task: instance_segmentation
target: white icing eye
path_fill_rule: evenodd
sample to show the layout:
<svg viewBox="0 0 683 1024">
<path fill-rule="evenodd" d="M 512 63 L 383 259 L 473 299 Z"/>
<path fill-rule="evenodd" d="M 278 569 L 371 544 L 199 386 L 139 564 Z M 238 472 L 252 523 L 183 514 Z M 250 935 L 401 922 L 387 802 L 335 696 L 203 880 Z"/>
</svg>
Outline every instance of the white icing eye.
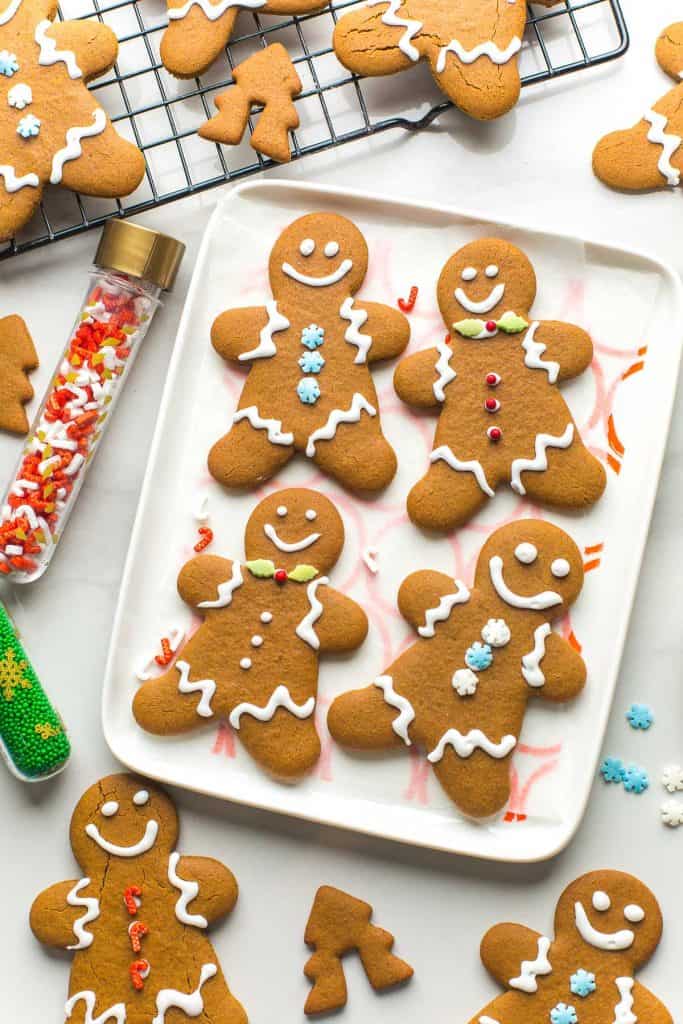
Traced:
<svg viewBox="0 0 683 1024">
<path fill-rule="evenodd" d="M 115 815 L 119 810 L 119 806 L 118 802 L 114 801 L 109 801 L 104 803 L 101 808 L 101 814 L 106 817 L 111 817 Z"/>
<path fill-rule="evenodd" d="M 324 248 L 324 253 L 326 257 L 331 258 L 335 257 L 339 252 L 339 244 L 335 241 L 329 241 Z"/>
<path fill-rule="evenodd" d="M 257 634 L 256 634 L 251 637 L 251 645 L 254 647 L 260 647 L 263 643 L 263 637 Z"/>
<path fill-rule="evenodd" d="M 309 238 L 305 238 L 300 244 L 299 248 L 300 254 L 306 257 L 311 256 L 315 249 L 315 243 L 313 239 Z"/>
<path fill-rule="evenodd" d="M 493 264 L 487 266 L 485 270 L 485 274 L 487 278 L 495 278 L 499 273 L 499 269 L 497 265 Z"/>
<path fill-rule="evenodd" d="M 604 891 L 597 891 L 593 894 L 592 901 L 593 908 L 600 912 L 605 912 L 609 910 L 611 906 L 611 899 Z"/>
<path fill-rule="evenodd" d="M 477 275 L 477 270 L 473 267 L 467 267 L 462 270 L 461 277 L 463 281 L 471 281 L 475 279 Z"/>
<path fill-rule="evenodd" d="M 137 806 L 142 806 L 146 804 L 149 799 L 149 795 L 148 791 L 143 789 L 134 794 L 133 803 Z"/>
<path fill-rule="evenodd" d="M 309 521 L 314 521 L 317 517 L 317 512 L 312 509 L 308 509 L 305 514 L 306 519 Z"/>
<path fill-rule="evenodd" d="M 240 660 L 240 666 L 243 670 L 247 670 L 251 668 L 252 662 L 250 658 L 246 657 Z"/>
<path fill-rule="evenodd" d="M 625 907 L 624 912 L 624 916 L 626 920 L 632 923 L 639 923 L 643 921 L 645 917 L 645 911 L 639 905 L 631 904 Z"/>
<path fill-rule="evenodd" d="M 565 559 L 559 558 L 561 559 L 555 559 L 551 564 L 551 573 L 557 578 L 564 578 L 570 573 L 570 563 Z"/>
<path fill-rule="evenodd" d="M 523 564 L 532 564 L 538 556 L 538 550 L 532 543 L 524 542 L 516 546 L 514 554 L 518 561 Z"/>
<path fill-rule="evenodd" d="M 260 621 L 265 624 L 267 624 L 271 622 L 273 618 L 272 612 L 268 611 L 263 611 L 260 616 Z"/>
<path fill-rule="evenodd" d="M 278 516 L 282 518 L 286 517 L 288 513 L 287 507 L 281 504 L 276 511 Z"/>
</svg>

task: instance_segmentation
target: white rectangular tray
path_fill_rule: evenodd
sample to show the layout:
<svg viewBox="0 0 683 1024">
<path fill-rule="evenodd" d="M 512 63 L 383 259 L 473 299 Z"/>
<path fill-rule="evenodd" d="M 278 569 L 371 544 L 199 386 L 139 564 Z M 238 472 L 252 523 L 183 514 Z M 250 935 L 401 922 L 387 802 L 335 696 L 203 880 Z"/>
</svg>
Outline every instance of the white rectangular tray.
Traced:
<svg viewBox="0 0 683 1024">
<path fill-rule="evenodd" d="M 151 777 L 225 799 L 406 842 L 474 856 L 511 861 L 541 860 L 560 852 L 577 830 L 593 781 L 613 695 L 672 412 L 681 348 L 683 289 L 674 272 L 651 257 L 584 240 L 535 231 L 443 207 L 384 199 L 378 196 L 273 180 L 238 186 L 221 201 L 213 214 L 198 258 L 172 358 L 121 589 L 104 686 L 103 727 L 111 751 L 128 766 Z M 386 434 L 398 452 L 399 472 L 388 490 L 373 502 L 354 498 L 298 457 L 266 489 L 310 484 L 332 497 L 346 520 L 345 550 L 331 582 L 366 607 L 370 621 L 369 639 L 353 657 L 321 660 L 317 716 L 324 750 L 314 774 L 293 786 L 271 780 L 251 760 L 227 725 L 212 723 L 188 736 L 156 738 L 137 728 L 131 713 L 136 667 L 150 656 L 173 627 L 189 629 L 197 622 L 176 594 L 175 579 L 197 539 L 193 507 L 207 494 L 215 539 L 210 551 L 241 559 L 244 524 L 259 495 L 227 493 L 207 474 L 206 456 L 212 443 L 226 432 L 244 375 L 221 361 L 208 342 L 211 322 L 225 308 L 264 303 L 270 296 L 266 271 L 269 251 L 281 229 L 301 214 L 323 208 L 343 213 L 358 223 L 370 246 L 370 271 L 358 297 L 392 303 L 416 284 L 420 293 L 413 313 L 411 350 L 433 344 L 445 331 L 433 294 L 445 259 L 465 242 L 482 235 L 502 235 L 524 248 L 536 267 L 539 288 L 533 316 L 574 321 L 589 330 L 596 342 L 593 367 L 563 390 L 587 445 L 607 463 L 608 485 L 602 501 L 585 515 L 565 515 L 538 509 L 511 493 L 502 493 L 467 527 L 446 538 L 426 538 L 406 520 L 405 494 L 425 470 L 435 422 L 404 407 L 392 390 L 393 364 L 374 370 Z M 541 515 L 568 530 L 585 553 L 587 573 L 583 592 L 563 630 L 580 644 L 590 673 L 584 695 L 564 708 L 531 702 L 513 764 L 513 794 L 505 815 L 482 825 L 463 819 L 441 791 L 424 757 L 412 749 L 370 759 L 346 753 L 331 742 L 325 727 L 326 709 L 336 694 L 371 681 L 389 662 L 411 633 L 394 608 L 398 585 L 411 570 L 434 567 L 470 582 L 476 555 L 486 535 L 499 524 L 520 515 Z M 372 575 L 361 557 L 368 546 L 378 548 L 379 573 Z"/>
</svg>

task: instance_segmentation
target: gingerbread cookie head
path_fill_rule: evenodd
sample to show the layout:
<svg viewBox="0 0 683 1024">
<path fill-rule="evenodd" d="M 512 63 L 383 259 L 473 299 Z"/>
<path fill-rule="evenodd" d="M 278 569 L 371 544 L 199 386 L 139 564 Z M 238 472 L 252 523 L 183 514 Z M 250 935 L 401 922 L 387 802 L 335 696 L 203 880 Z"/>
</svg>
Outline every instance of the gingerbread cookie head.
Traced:
<svg viewBox="0 0 683 1024">
<path fill-rule="evenodd" d="M 608 870 L 586 874 L 569 885 L 558 902 L 555 918 L 556 935 L 576 933 L 587 946 L 604 952 L 627 955 L 635 967 L 643 965 L 654 952 L 661 938 L 663 926 L 662 914 L 654 895 L 640 880 L 626 873 Z"/>
<path fill-rule="evenodd" d="M 280 568 L 290 572 L 299 564 L 311 565 L 321 574 L 331 569 L 338 560 L 344 544 L 344 526 L 338 511 L 330 500 L 318 492 L 301 488 L 292 488 L 275 492 L 257 505 L 247 523 L 245 534 L 245 547 L 247 560 L 270 559 Z"/>
<path fill-rule="evenodd" d="M 514 245 L 500 239 L 484 238 L 465 245 L 448 260 L 440 275 L 437 287 L 437 300 L 447 326 L 474 317 L 496 321 L 509 311 L 521 315 L 527 312 L 534 301 L 536 290 L 536 278 L 534 270 L 526 255 Z"/>
<path fill-rule="evenodd" d="M 475 583 L 480 590 L 488 594 L 492 591 L 506 604 L 514 608 L 547 612 L 549 617 L 555 618 L 567 611 L 582 589 L 584 573 L 581 553 L 575 543 L 564 531 L 550 523 L 537 520 L 523 519 L 502 527 L 491 535 L 481 550 L 477 565 Z"/>
<path fill-rule="evenodd" d="M 73 851 L 86 874 L 96 876 L 106 868 L 110 858 L 136 858 L 137 863 L 149 852 L 155 860 L 158 856 L 167 857 L 175 846 L 178 834 L 178 820 L 175 808 L 168 796 L 160 789 L 150 788 L 141 780 L 129 774 L 116 774 L 104 778 L 89 788 L 78 802 L 71 819 L 70 836 Z"/>
<path fill-rule="evenodd" d="M 345 217 L 329 213 L 313 213 L 297 219 L 282 232 L 271 253 L 269 264 L 269 274 L 272 291 L 276 300 L 308 304 L 319 302 L 337 309 L 344 300 L 358 291 L 366 275 L 368 260 L 367 244 L 357 227 Z"/>
</svg>

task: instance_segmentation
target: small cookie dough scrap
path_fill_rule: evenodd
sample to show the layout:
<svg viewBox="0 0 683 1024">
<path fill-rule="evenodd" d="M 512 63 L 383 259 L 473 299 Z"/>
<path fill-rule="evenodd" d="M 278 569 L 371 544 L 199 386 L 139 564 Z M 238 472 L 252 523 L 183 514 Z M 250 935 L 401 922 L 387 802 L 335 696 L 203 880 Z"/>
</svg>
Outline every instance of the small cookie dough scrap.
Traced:
<svg viewBox="0 0 683 1024">
<path fill-rule="evenodd" d="M 158 735 L 180 734 L 226 718 L 252 757 L 274 776 L 295 780 L 310 770 L 319 758 L 321 746 L 314 718 L 320 655 L 359 648 L 367 634 L 367 617 L 354 601 L 332 588 L 327 574 L 340 557 L 344 542 L 344 525 L 333 503 L 320 493 L 300 488 L 277 491 L 259 503 L 248 520 L 245 537 L 246 562 L 201 553 L 182 568 L 178 580 L 178 593 L 205 621 L 179 650 L 174 665 L 162 675 L 144 683 L 134 698 L 133 713 L 141 728 Z"/>
<path fill-rule="evenodd" d="M 593 354 L 592 340 L 581 327 L 557 321 L 532 320 L 529 311 L 536 295 L 536 274 L 524 252 L 505 240 L 486 238 L 466 244 L 447 261 L 437 283 L 437 301 L 449 333 L 443 342 L 405 358 L 396 369 L 393 382 L 400 398 L 412 407 L 437 410 L 439 417 L 428 471 L 408 495 L 408 514 L 421 527 L 443 530 L 461 526 L 494 497 L 498 486 L 507 484 L 517 495 L 551 506 L 585 509 L 600 499 L 606 484 L 605 468 L 587 449 L 558 386 L 589 368 Z"/>
<path fill-rule="evenodd" d="M 249 57 L 233 70 L 234 86 L 216 97 L 215 104 L 219 113 L 200 127 L 199 134 L 202 138 L 227 145 L 237 145 L 244 135 L 252 105 L 262 105 L 263 109 L 250 139 L 252 148 L 277 162 L 288 162 L 291 158 L 288 130 L 298 128 L 300 121 L 292 99 L 302 92 L 302 83 L 286 50 L 280 43 L 275 43 Z"/>
<path fill-rule="evenodd" d="M 30 927 L 38 940 L 51 947 L 73 952 L 69 993 L 63 1013 L 74 1024 L 136 1024 L 140 1022 L 167 1024 L 191 1018 L 199 1024 L 248 1024 L 245 1011 L 228 987 L 206 929 L 233 910 L 239 891 L 232 871 L 213 858 L 181 855 L 177 848 L 179 825 L 176 808 L 165 791 L 129 773 L 106 776 L 88 789 L 77 804 L 70 825 L 71 846 L 83 877 L 56 883 L 36 897 L 30 912 Z"/>
<path fill-rule="evenodd" d="M 314 983 L 305 1005 L 305 1012 L 309 1017 L 344 1007 L 347 1001 L 347 989 L 341 957 L 351 952 L 357 951 L 368 979 L 374 990 L 381 990 L 407 982 L 414 973 L 412 967 L 391 953 L 395 938 L 388 932 L 369 923 L 374 909 L 367 903 L 331 886 L 323 886 L 318 889 L 307 925 L 304 938 L 307 945 L 315 950 L 305 966 L 304 974 Z"/>
<path fill-rule="evenodd" d="M 634 978 L 637 971 L 649 960 L 660 942 L 663 926 L 661 909 L 651 891 L 639 879 L 617 870 L 598 870 L 582 876 L 564 889 L 555 911 L 554 938 L 517 923 L 503 923 L 490 928 L 481 943 L 481 959 L 489 972 L 505 991 L 471 1019 L 470 1024 L 668 1024 L 674 1024 L 672 1015 L 654 994 Z"/>
<path fill-rule="evenodd" d="M 33 214 L 48 183 L 97 197 L 123 197 L 134 191 L 142 179 L 145 167 L 143 155 L 134 145 L 120 137 L 86 85 L 112 68 L 117 58 L 118 42 L 112 30 L 95 19 L 52 23 L 57 11 L 57 0 L 0 0 L 0 241 L 11 239 Z"/>
<path fill-rule="evenodd" d="M 475 819 L 494 815 L 506 805 L 510 794 L 510 761 L 519 739 L 528 702 L 534 697 L 561 704 L 578 695 L 585 685 L 586 667 L 581 657 L 550 624 L 565 615 L 582 590 L 584 575 L 581 553 L 572 539 L 560 528 L 540 520 L 523 519 L 495 530 L 479 552 L 473 588 L 439 571 L 417 571 L 406 578 L 400 588 L 397 602 L 402 615 L 417 632 L 419 638 L 365 688 L 342 693 L 331 705 L 326 723 L 333 738 L 346 748 L 366 751 L 416 746 L 423 748 L 441 786 L 462 812 Z"/>
<path fill-rule="evenodd" d="M 380 76 L 398 73 L 410 68 L 423 59 L 427 62 L 437 85 L 455 105 L 471 117 L 482 120 L 494 119 L 508 112 L 517 102 L 520 91 L 518 60 L 527 19 L 527 5 L 521 0 L 468 0 L 455 4 L 447 0 L 367 0 L 366 4 L 343 15 L 335 27 L 333 43 L 337 57 L 346 68 L 360 75 Z M 543 6 L 551 6 L 559 0 L 539 0 Z"/>
<path fill-rule="evenodd" d="M 680 185 L 683 166 L 683 84 L 681 80 L 683 73 L 683 21 L 667 27 L 658 38 L 655 51 L 659 66 L 678 84 L 654 104 L 634 127 L 609 133 L 599 140 L 593 152 L 593 171 L 599 179 L 612 188 L 628 191 L 644 191 Z"/>
<path fill-rule="evenodd" d="M 376 491 L 388 485 L 396 473 L 396 454 L 382 432 L 379 402 L 371 371 L 376 362 L 398 356 L 405 348 L 411 335 L 408 320 L 401 312 L 387 305 L 356 298 L 368 270 L 368 246 L 359 229 L 346 217 L 321 211 L 298 218 L 281 233 L 270 254 L 269 275 L 273 298 L 263 306 L 229 309 L 215 320 L 211 334 L 213 347 L 222 358 L 250 368 L 228 434 L 214 445 L 207 460 L 210 473 L 223 485 L 234 488 L 253 487 L 274 476 L 298 451 L 351 490 Z"/>
<path fill-rule="evenodd" d="M 33 398 L 34 391 L 27 374 L 40 366 L 34 344 L 25 322 L 20 316 L 12 315 L 0 319 L 0 429 L 21 435 L 28 434 L 29 424 L 24 405 Z"/>
</svg>

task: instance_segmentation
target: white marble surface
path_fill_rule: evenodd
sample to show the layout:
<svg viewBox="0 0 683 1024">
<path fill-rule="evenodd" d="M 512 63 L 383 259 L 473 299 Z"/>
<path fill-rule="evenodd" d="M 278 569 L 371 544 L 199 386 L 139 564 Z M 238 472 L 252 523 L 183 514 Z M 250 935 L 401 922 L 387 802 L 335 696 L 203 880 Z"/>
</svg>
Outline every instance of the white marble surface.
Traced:
<svg viewBox="0 0 683 1024">
<path fill-rule="evenodd" d="M 375 998 L 353 958 L 347 964 L 350 997 L 345 1022 L 467 1021 L 497 990 L 478 962 L 478 940 L 490 925 L 503 918 L 548 930 L 555 899 L 568 880 L 593 867 L 624 868 L 641 876 L 659 894 L 666 917 L 665 939 L 642 978 L 679 1018 L 683 1011 L 679 966 L 683 957 L 683 902 L 680 883 L 683 830 L 665 830 L 657 819 L 664 793 L 657 780 L 664 762 L 683 758 L 683 688 L 680 681 L 680 509 L 683 426 L 674 418 L 652 530 L 605 749 L 647 765 L 654 779 L 651 791 L 640 798 L 596 784 L 589 812 L 573 845 L 552 863 L 514 868 L 438 855 L 237 808 L 178 792 L 183 827 L 182 852 L 219 856 L 235 870 L 242 896 L 231 920 L 218 928 L 214 939 L 231 986 L 248 1008 L 252 1022 L 301 1021 L 305 995 L 303 929 L 315 886 L 323 882 L 340 885 L 374 902 L 379 922 L 399 936 L 397 950 L 416 966 L 415 982 L 401 993 Z M 76 871 L 67 843 L 67 824 L 73 807 L 84 786 L 116 767 L 101 738 L 99 693 L 116 596 L 168 355 L 201 233 L 218 192 L 167 207 L 142 220 L 185 239 L 189 249 L 178 285 L 157 319 L 73 517 L 57 559 L 43 583 L 20 591 L 12 605 L 32 656 L 71 730 L 75 755 L 65 775 L 41 787 L 26 787 L 0 771 L 0 804 L 6 811 L 2 845 L 3 880 L 0 931 L 3 1018 L 21 1024 L 59 1022 L 68 982 L 68 958 L 44 953 L 27 927 L 27 911 L 37 890 Z M 623 61 L 526 92 L 518 108 L 501 124 L 476 126 L 453 112 L 431 131 L 411 138 L 395 132 L 297 163 L 280 176 L 377 189 L 429 200 L 433 196 L 509 218 L 646 248 L 683 271 L 679 228 L 681 192 L 630 198 L 609 192 L 591 177 L 590 154 L 594 141 L 609 128 L 631 124 L 669 85 L 651 55 L 656 32 L 681 14 L 676 0 L 661 0 L 655 5 L 623 0 L 633 44 Z M 44 364 L 33 380 L 38 393 L 44 387 L 70 325 L 96 239 L 87 235 L 0 265 L 0 314 L 20 312 L 28 319 Z M 658 719 L 647 736 L 627 729 L 622 714 L 632 699 L 651 702 Z M 10 474 L 19 446 L 4 437 L 0 442 L 0 477 Z"/>
</svg>

